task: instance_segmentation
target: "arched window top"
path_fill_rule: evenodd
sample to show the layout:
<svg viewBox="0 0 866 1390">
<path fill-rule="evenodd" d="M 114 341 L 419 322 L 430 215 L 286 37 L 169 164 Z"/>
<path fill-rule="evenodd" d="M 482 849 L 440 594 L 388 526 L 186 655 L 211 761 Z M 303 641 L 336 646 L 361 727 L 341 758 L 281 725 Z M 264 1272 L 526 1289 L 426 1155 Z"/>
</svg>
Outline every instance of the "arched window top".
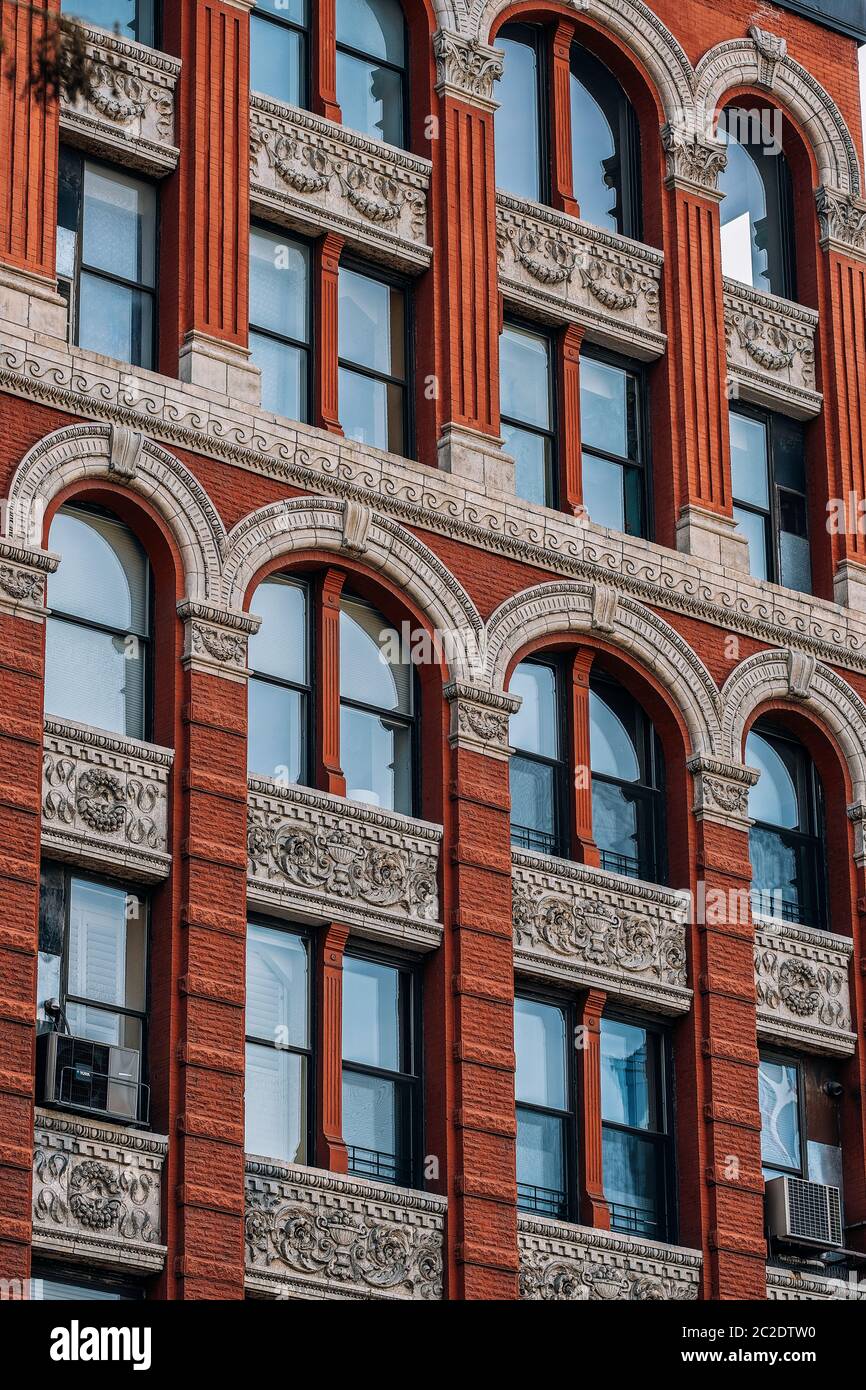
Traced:
<svg viewBox="0 0 866 1390">
<path fill-rule="evenodd" d="M 498 107 L 494 125 L 497 186 L 514 195 L 534 201 L 543 201 L 546 193 L 542 156 L 542 83 L 543 60 L 542 31 L 534 25 L 506 24 L 496 37 L 496 46 L 504 53 L 503 72 L 497 88 Z"/>
<path fill-rule="evenodd" d="M 378 58 L 399 66 L 405 63 L 405 24 L 403 12 L 398 0 L 336 0 L 336 29 L 338 42 L 368 57 Z"/>
<path fill-rule="evenodd" d="M 404 146 L 406 137 L 406 118 L 405 105 L 406 27 L 404 13 L 398 0 L 337 0 L 336 11 L 337 74 L 336 91 L 344 124 L 349 128 L 396 146 Z"/>
<path fill-rule="evenodd" d="M 570 78 L 573 189 L 582 221 L 635 238 L 640 236 L 638 159 L 639 143 L 637 124 L 633 109 L 618 81 L 603 62 L 576 43 L 571 49 Z"/>
<path fill-rule="evenodd" d="M 744 121 L 755 114 L 733 110 L 724 114 L 719 126 L 719 138 L 726 145 L 727 163 L 719 178 L 719 189 L 723 195 L 720 212 L 723 274 L 756 289 L 789 298 L 795 294 L 793 242 L 793 213 L 790 171 L 784 153 L 772 134 L 772 127 L 764 122 L 754 122 L 755 130 Z"/>
<path fill-rule="evenodd" d="M 641 768 L 635 741 L 634 720 L 629 718 L 623 701 L 617 698 L 616 702 L 620 707 L 620 714 L 615 711 L 612 702 L 615 697 L 612 693 L 606 698 L 595 689 L 590 691 L 590 730 L 591 770 L 595 773 L 612 777 L 622 781 L 637 782 L 641 781 Z"/>
<path fill-rule="evenodd" d="M 748 735 L 745 747 L 746 762 L 759 770 L 760 778 L 749 794 L 749 814 L 753 821 L 749 834 L 752 871 L 752 901 L 755 914 L 826 927 L 827 876 L 822 789 L 814 764 L 805 747 L 789 734 L 760 722 Z"/>
<path fill-rule="evenodd" d="M 49 578 L 47 601 L 51 608 L 68 616 L 120 630 L 145 635 L 147 623 L 147 557 L 139 542 L 126 526 L 111 517 L 64 507 L 55 516 L 50 529 L 48 547 L 61 557 L 57 571 Z"/>
<path fill-rule="evenodd" d="M 392 626 L 379 611 L 363 601 L 346 597 L 341 604 L 341 653 L 340 684 L 342 697 L 377 709 L 397 712 L 407 716 L 411 714 L 411 664 L 409 660 L 394 660 L 390 648 L 396 635 Z"/>
<path fill-rule="evenodd" d="M 761 773 L 757 784 L 750 789 L 749 804 L 750 817 L 765 824 L 785 828 L 800 829 L 801 815 L 797 786 L 791 756 L 786 760 L 778 744 L 774 745 L 759 733 L 753 731 L 749 734 L 746 745 L 746 761 Z"/>
</svg>

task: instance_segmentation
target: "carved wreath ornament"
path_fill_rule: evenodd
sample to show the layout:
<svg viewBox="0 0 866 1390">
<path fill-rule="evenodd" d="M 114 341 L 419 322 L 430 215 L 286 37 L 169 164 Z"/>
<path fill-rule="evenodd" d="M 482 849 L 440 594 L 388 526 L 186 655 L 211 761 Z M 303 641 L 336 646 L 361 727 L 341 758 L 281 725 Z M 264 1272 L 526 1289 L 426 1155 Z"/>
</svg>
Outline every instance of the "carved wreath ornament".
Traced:
<svg viewBox="0 0 866 1390">
<path fill-rule="evenodd" d="M 125 802 L 125 791 L 121 780 L 114 774 L 98 769 L 92 769 L 83 773 L 78 779 L 76 804 L 79 815 L 91 829 L 104 834 L 115 833 L 123 827 L 127 812 Z"/>
<path fill-rule="evenodd" d="M 758 1005 L 775 1012 L 786 1009 L 800 1019 L 816 1019 L 823 1027 L 844 1029 L 849 1025 L 844 995 L 845 973 L 824 963 L 814 964 L 797 958 L 785 957 L 775 950 L 756 946 L 755 954 L 757 999 Z"/>
<path fill-rule="evenodd" d="M 146 1173 L 122 1169 L 116 1170 L 110 1165 L 93 1159 L 86 1159 L 71 1166 L 68 1154 L 54 1150 L 37 1149 L 35 1157 L 35 1174 L 37 1186 L 34 1204 L 34 1221 L 63 1226 L 72 1221 L 91 1232 L 115 1232 L 124 1239 L 156 1243 L 159 1237 L 146 1206 L 151 1196 L 153 1184 Z"/>
</svg>

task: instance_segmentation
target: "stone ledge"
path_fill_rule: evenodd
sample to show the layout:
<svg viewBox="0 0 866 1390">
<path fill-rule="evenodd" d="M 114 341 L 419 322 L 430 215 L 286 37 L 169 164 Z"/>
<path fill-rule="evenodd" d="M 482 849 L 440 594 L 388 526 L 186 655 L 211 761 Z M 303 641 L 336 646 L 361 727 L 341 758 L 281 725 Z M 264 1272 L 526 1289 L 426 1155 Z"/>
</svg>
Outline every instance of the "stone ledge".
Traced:
<svg viewBox="0 0 866 1390">
<path fill-rule="evenodd" d="M 757 1025 L 759 1037 L 825 1054 L 852 1055 L 855 1049 L 856 1036 L 852 1029 L 848 973 L 853 950 L 853 940 L 832 933 L 799 926 L 775 919 L 755 916 L 755 979 L 757 999 Z"/>
<path fill-rule="evenodd" d="M 866 1301 L 866 1281 L 852 1282 L 844 1278 L 825 1277 L 815 1274 L 801 1274 L 785 1270 L 767 1268 L 767 1299 L 783 1301 L 826 1301 Z"/>
<path fill-rule="evenodd" d="M 818 323 L 817 311 L 725 278 L 723 284 L 728 376 L 735 389 L 736 397 L 805 421 L 820 412 L 823 398 L 816 388 L 814 349 Z"/>
<path fill-rule="evenodd" d="M 518 1235 L 520 1251 L 520 1298 L 548 1301 L 690 1301 L 698 1299 L 702 1262 L 701 1252 L 682 1247 L 641 1240 L 631 1236 L 523 1215 L 518 1217 Z"/>
</svg>

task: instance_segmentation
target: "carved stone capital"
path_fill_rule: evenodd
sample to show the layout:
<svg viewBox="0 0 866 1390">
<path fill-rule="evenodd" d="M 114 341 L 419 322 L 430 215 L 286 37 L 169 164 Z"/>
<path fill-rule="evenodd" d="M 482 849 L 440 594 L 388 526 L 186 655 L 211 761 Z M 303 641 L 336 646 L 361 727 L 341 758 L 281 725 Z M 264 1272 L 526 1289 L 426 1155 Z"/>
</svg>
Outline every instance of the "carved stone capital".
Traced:
<svg viewBox="0 0 866 1390">
<path fill-rule="evenodd" d="M 678 189 L 718 202 L 722 196 L 718 188 L 718 176 L 726 166 L 727 156 L 724 145 L 706 138 L 697 132 L 671 123 L 665 123 L 659 130 L 667 164 L 666 188 Z"/>
<path fill-rule="evenodd" d="M 751 824 L 748 813 L 749 791 L 758 782 L 759 772 L 745 765 L 729 764 L 713 758 L 698 755 L 688 759 L 687 766 L 694 778 L 694 800 L 692 809 L 696 819 L 710 821 L 745 833 Z"/>
<path fill-rule="evenodd" d="M 518 710 L 521 702 L 520 697 L 498 692 L 492 692 L 454 681 L 446 686 L 444 692 L 451 709 L 451 724 L 449 738 L 450 746 L 484 754 L 493 758 L 507 761 L 511 753 L 508 736 L 510 716 Z"/>
<path fill-rule="evenodd" d="M 866 866 L 866 802 L 860 801 L 847 806 L 847 816 L 854 828 L 854 858 L 857 865 L 861 867 Z"/>
<path fill-rule="evenodd" d="M 245 680 L 247 675 L 247 638 L 257 631 L 261 620 L 250 613 L 215 608 L 209 605 L 185 599 L 178 604 L 178 613 L 185 624 L 183 663 L 189 669 L 240 681 Z"/>
<path fill-rule="evenodd" d="M 0 540 L 0 611 L 35 621 L 43 621 L 45 616 L 44 602 L 47 576 L 56 570 L 60 558 L 43 550 L 13 541 Z"/>
<path fill-rule="evenodd" d="M 816 190 L 816 204 L 820 230 L 820 245 L 823 250 L 836 252 L 841 255 L 862 261 L 866 259 L 866 200 L 857 197 L 853 194 L 824 185 Z"/>
<path fill-rule="evenodd" d="M 451 31 L 439 29 L 433 36 L 433 43 L 437 73 L 436 89 L 439 94 L 492 111 L 496 109 L 498 103 L 493 99 L 494 84 L 502 75 L 504 63 L 503 52 Z"/>
</svg>

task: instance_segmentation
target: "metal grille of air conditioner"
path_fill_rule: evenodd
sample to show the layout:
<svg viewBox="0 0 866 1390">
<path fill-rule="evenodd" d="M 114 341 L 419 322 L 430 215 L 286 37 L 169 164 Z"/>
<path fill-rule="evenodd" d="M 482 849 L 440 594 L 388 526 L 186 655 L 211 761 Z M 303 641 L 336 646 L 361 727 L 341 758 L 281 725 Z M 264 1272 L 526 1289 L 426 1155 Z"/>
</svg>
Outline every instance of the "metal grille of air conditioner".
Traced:
<svg viewBox="0 0 866 1390">
<path fill-rule="evenodd" d="M 791 1240 L 800 1240 L 830 1248 L 842 1245 L 841 1206 L 839 1188 L 807 1181 L 794 1177 L 786 1177 L 787 1233 Z"/>
</svg>

